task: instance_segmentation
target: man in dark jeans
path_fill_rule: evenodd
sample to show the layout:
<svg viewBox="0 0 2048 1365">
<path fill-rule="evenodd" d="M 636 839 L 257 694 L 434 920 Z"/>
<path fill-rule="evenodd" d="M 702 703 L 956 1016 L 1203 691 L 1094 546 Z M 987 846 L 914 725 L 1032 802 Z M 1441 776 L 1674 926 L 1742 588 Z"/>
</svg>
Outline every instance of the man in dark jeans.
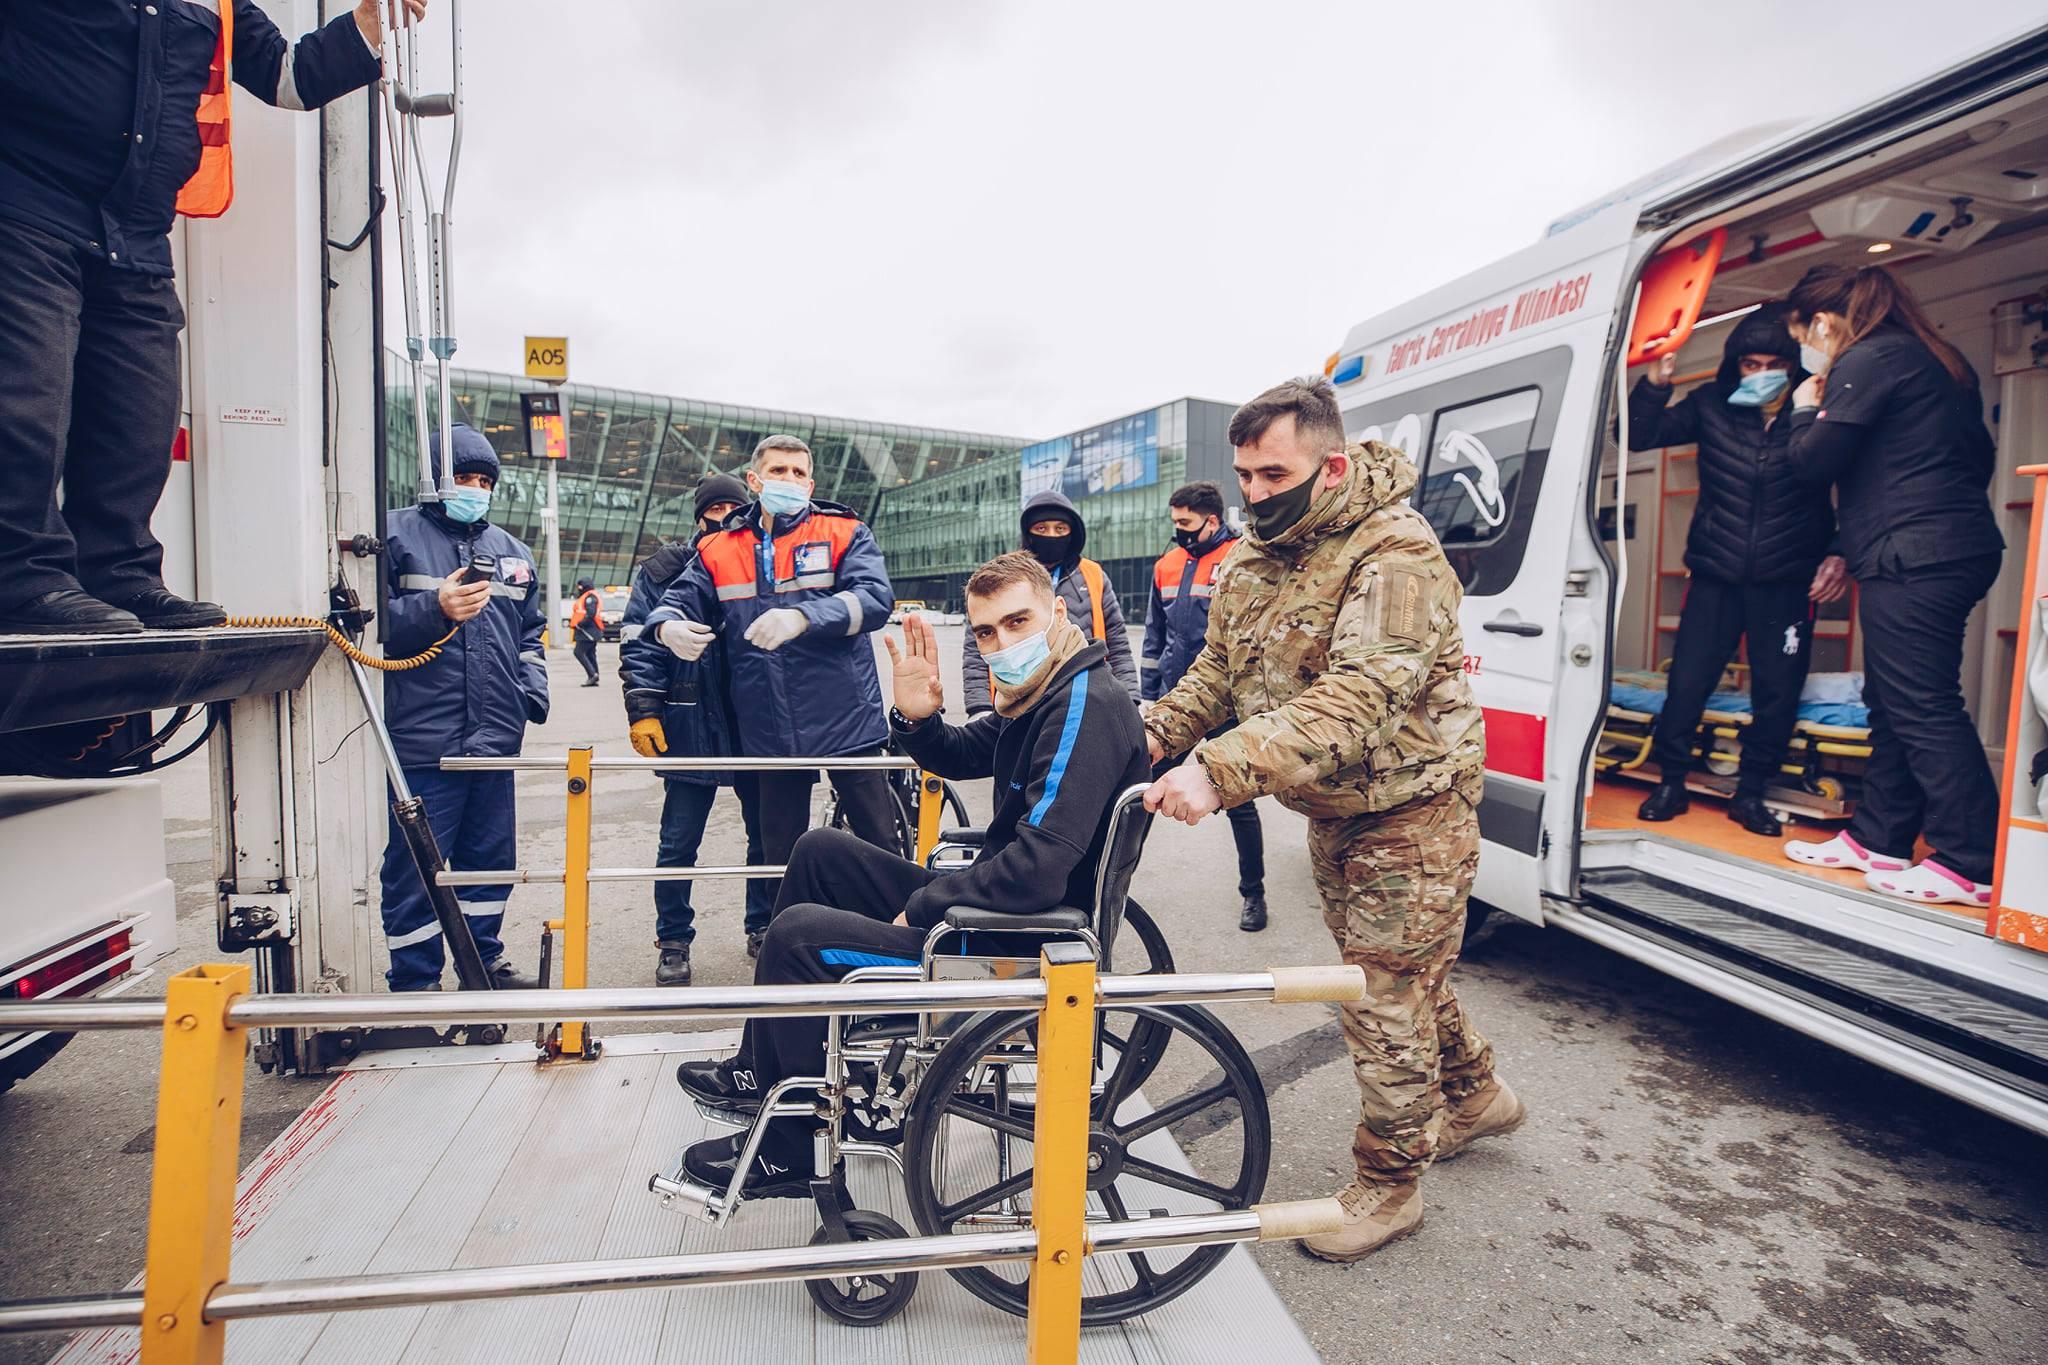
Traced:
<svg viewBox="0 0 2048 1365">
<path fill-rule="evenodd" d="M 632 746 L 642 756 L 718 757 L 739 753 L 724 650 L 716 641 L 694 662 L 681 661 L 666 651 L 622 651 L 621 667 Z M 729 781 L 740 803 L 748 865 L 765 863 L 756 774 L 680 770 L 663 772 L 664 795 L 656 859 L 659 868 L 694 866 L 719 786 Z M 744 484 L 732 476 L 714 473 L 699 484 L 694 499 L 698 530 L 694 537 L 666 542 L 640 565 L 621 625 L 622 640 L 637 630 L 666 590 L 695 561 L 697 544 L 750 499 Z M 655 976 L 657 986 L 681 986 L 690 983 L 695 914 L 689 880 L 662 880 L 654 882 L 658 959 Z M 775 899 L 767 881 L 752 879 L 746 883 L 744 929 L 751 945 L 766 930 Z"/>
<path fill-rule="evenodd" d="M 1238 537 L 1224 522 L 1225 505 L 1218 485 L 1206 481 L 1187 484 L 1170 495 L 1169 512 L 1175 546 L 1155 563 L 1140 668 L 1142 702 L 1147 706 L 1173 690 L 1206 642 L 1210 606 L 1220 573 Z M 1256 801 L 1247 801 L 1226 811 L 1239 861 L 1240 931 L 1259 932 L 1269 921 L 1263 886 L 1263 830 Z M 1179 759 L 1166 759 L 1152 773 L 1155 780 L 1179 763 Z"/>
<path fill-rule="evenodd" d="M 578 580 L 575 586 L 576 600 L 571 619 L 571 628 L 574 641 L 572 655 L 586 672 L 585 687 L 595 687 L 600 683 L 597 661 L 597 647 L 603 632 L 602 601 L 596 591 L 593 580 L 586 577 Z"/>
<path fill-rule="evenodd" d="M 229 196 L 227 129 L 215 101 L 203 130 L 200 105 L 218 66 L 231 67 L 233 83 L 281 109 L 313 109 L 378 79 L 384 0 L 366 0 L 292 47 L 252 0 L 232 0 L 232 63 L 224 61 L 220 8 L 190 0 L 9 0 L 0 10 L 0 317 L 0 633 L 115 633 L 221 625 L 222 608 L 177 597 L 162 584 L 161 548 L 148 527 L 168 474 L 181 406 L 178 339 L 185 318 L 175 290 L 169 234 L 182 189 L 194 184 L 205 148 L 218 202 L 183 205 L 188 212 L 218 214 Z M 404 0 L 414 18 L 424 13 L 426 0 Z"/>
<path fill-rule="evenodd" d="M 1021 550 L 982 565 L 965 587 L 971 633 L 991 669 L 994 709 L 959 727 L 943 722 L 938 642 L 920 617 L 905 618 L 902 647 L 887 641 L 893 664 L 892 728 L 899 745 L 929 771 L 957 780 L 993 777 L 997 797 L 993 818 L 971 867 L 942 875 L 835 830 L 811 831 L 796 845 L 756 971 L 756 984 L 835 982 L 862 965 L 916 965 L 926 933 L 957 905 L 1030 916 L 1063 906 L 1092 908 L 1096 870 L 1106 842 L 1110 812 L 1120 791 L 1147 780 L 1149 766 L 1138 709 L 1107 663 L 1105 647 L 1068 622 L 1047 569 Z M 683 1062 L 677 1080 L 695 1098 L 738 1113 L 757 1112 L 763 1094 L 783 1077 L 821 1073 L 826 1025 L 821 1017 L 750 1018 L 738 1054 L 721 1062 Z M 807 1193 L 811 1122 L 790 1117 L 772 1121 L 743 1187 L 750 1197 L 801 1197 Z M 685 1170 L 697 1182 L 723 1191 L 729 1184 L 746 1136 L 742 1133 L 697 1143 L 685 1154 Z"/>
</svg>

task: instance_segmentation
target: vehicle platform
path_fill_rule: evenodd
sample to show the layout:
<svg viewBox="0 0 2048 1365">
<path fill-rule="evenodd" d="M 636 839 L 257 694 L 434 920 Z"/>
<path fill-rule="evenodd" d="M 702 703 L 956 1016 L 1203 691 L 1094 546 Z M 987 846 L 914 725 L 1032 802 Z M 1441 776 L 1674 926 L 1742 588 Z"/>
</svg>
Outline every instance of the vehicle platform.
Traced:
<svg viewBox="0 0 2048 1365">
<path fill-rule="evenodd" d="M 530 1043 L 364 1054 L 243 1170 L 238 1184 L 231 1279 L 243 1281 L 803 1245 L 817 1228 L 809 1201 L 750 1201 L 723 1230 L 662 1207 L 646 1182 L 684 1143 L 725 1130 L 704 1119 L 672 1079 L 677 1061 L 731 1051 L 737 1031 L 609 1035 L 598 1061 L 537 1066 Z M 1024 1358 L 1026 1322 L 983 1303 L 942 1272 L 926 1273 L 905 1313 L 878 1328 L 852 1328 L 825 1317 L 798 1282 L 573 1294 L 231 1322 L 226 1357 L 243 1362 L 719 1362 L 972 1362 Z M 1317 1355 L 1242 1245 L 1195 1287 L 1163 1308 L 1122 1324 L 1083 1331 L 1080 1359 L 1100 1365 L 1179 1365 L 1207 1361 L 1316 1362 Z M 884 1160 L 853 1158 L 848 1175 L 856 1201 L 911 1226 L 894 1169 Z M 53 1358 L 64 1365 L 136 1360 L 138 1330 L 81 1333 Z M 1186 1169 L 1177 1146 L 1154 1154 Z"/>
</svg>

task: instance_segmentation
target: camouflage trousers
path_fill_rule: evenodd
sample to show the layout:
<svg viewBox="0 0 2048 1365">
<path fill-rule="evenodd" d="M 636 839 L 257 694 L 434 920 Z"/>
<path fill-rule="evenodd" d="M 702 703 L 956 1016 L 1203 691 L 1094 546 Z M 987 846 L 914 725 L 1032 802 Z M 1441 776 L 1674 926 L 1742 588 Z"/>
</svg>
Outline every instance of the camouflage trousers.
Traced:
<svg viewBox="0 0 2048 1365">
<path fill-rule="evenodd" d="M 1353 1149 L 1360 1178 L 1374 1184 L 1400 1184 L 1416 1180 L 1435 1156 L 1439 1113 L 1446 1102 L 1470 1096 L 1493 1074 L 1492 1049 L 1459 1004 L 1448 978 L 1461 948 L 1467 901 L 1478 863 L 1477 782 L 1387 812 L 1312 823 L 1308 846 L 1325 920 L 1347 963 L 1362 966 L 1368 979 L 1367 1001 L 1342 1007 L 1342 1026 L 1362 1097 Z"/>
</svg>

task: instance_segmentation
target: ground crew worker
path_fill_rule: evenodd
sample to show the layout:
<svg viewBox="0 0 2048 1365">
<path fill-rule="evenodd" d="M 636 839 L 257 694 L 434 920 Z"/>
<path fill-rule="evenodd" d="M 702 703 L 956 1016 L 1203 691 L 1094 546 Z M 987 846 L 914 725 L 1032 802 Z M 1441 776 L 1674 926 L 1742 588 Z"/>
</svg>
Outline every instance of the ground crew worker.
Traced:
<svg viewBox="0 0 2048 1365">
<path fill-rule="evenodd" d="M 1207 481 L 1184 485 L 1169 497 L 1169 513 L 1176 545 L 1155 563 L 1140 670 L 1142 699 L 1147 705 L 1170 691 L 1200 652 L 1206 638 L 1210 607 L 1217 576 L 1238 536 L 1224 522 L 1225 505 L 1219 487 Z M 1263 885 L 1263 832 L 1255 802 L 1248 801 L 1227 809 L 1238 860 L 1241 932 L 1256 932 L 1265 929 L 1268 917 Z M 1167 759 L 1152 776 L 1162 777 L 1173 761 Z"/>
<path fill-rule="evenodd" d="M 811 450 L 791 435 L 771 435 L 758 443 L 746 478 L 756 499 L 698 545 L 698 558 L 668 589 L 627 651 L 642 655 L 662 647 L 687 663 L 700 659 L 715 638 L 725 643 L 742 752 L 750 757 L 834 757 L 879 754 L 888 734 L 873 647 L 864 636 L 885 626 L 895 598 L 874 536 L 849 507 L 814 501 Z M 809 822 L 815 769 L 760 773 L 762 839 L 767 863 L 783 864 Z M 831 772 L 830 776 L 852 831 L 880 848 L 896 847 L 895 804 L 881 770 Z M 749 954 L 758 953 L 761 933 L 749 933 Z"/>
<path fill-rule="evenodd" d="M 148 528 L 169 472 L 182 403 L 178 336 L 183 324 L 168 236 L 175 212 L 217 217 L 232 195 L 226 73 L 260 99 L 285 109 L 314 109 L 378 79 L 384 0 L 367 0 L 291 47 L 253 0 L 135 4 L 119 0 L 9 0 L 0 15 L 0 310 L 0 633 L 114 633 L 221 625 L 223 609 L 172 595 L 162 581 L 162 548 Z M 426 0 L 404 0 L 413 18 L 424 14 Z"/>
<path fill-rule="evenodd" d="M 739 753 L 724 646 L 715 640 L 695 662 L 685 662 L 663 649 L 632 651 L 622 646 L 621 667 L 631 743 L 640 756 L 714 757 Z M 754 774 L 664 770 L 664 797 L 656 857 L 657 867 L 694 866 L 718 786 L 729 782 L 738 796 L 746 838 L 746 863 L 765 863 L 759 820 L 758 786 Z M 621 626 L 622 640 L 646 619 L 667 589 L 697 559 L 697 546 L 751 498 L 745 484 L 731 475 L 713 474 L 699 483 L 694 500 L 697 528 L 693 537 L 666 542 L 639 567 Z M 689 880 L 663 880 L 653 883 L 658 957 L 655 978 L 660 987 L 689 984 L 695 915 Z M 767 882 L 755 879 L 746 882 L 744 931 L 751 936 L 765 931 L 775 903 Z"/>
<path fill-rule="evenodd" d="M 545 620 L 532 552 L 520 541 L 486 519 L 500 464 L 487 438 L 466 424 L 454 423 L 453 498 L 392 511 L 387 522 L 385 557 L 389 575 L 387 652 L 394 658 L 417 654 L 458 626 L 434 660 L 416 669 L 384 674 L 384 719 L 412 792 L 424 800 L 430 825 L 451 870 L 510 868 L 517 864 L 514 772 L 442 772 L 442 757 L 519 755 L 527 723 L 544 723 L 550 709 L 542 643 Z M 387 980 L 392 991 L 439 990 L 444 959 L 443 932 L 394 815 L 381 873 L 382 912 L 391 962 Z M 498 933 L 510 884 L 460 888 L 459 904 L 487 969 L 499 988 L 532 987 L 540 983 L 511 964 Z M 488 574 L 467 583 L 479 555 L 496 559 Z M 441 455 L 438 430 L 429 442 L 438 471 Z"/>
<path fill-rule="evenodd" d="M 952 779 L 994 778 L 996 801 L 984 841 L 968 868 L 943 874 L 830 829 L 810 831 L 798 844 L 755 975 L 758 984 L 824 983 L 869 964 L 917 965 L 926 933 L 957 905 L 1031 916 L 1059 906 L 1090 906 L 1115 798 L 1149 771 L 1139 717 L 1128 693 L 1107 669 L 1104 649 L 1069 623 L 1042 563 L 1014 551 L 980 567 L 966 585 L 969 632 L 996 676 L 996 710 L 958 727 L 945 723 L 938 640 L 915 613 L 904 618 L 902 647 L 886 639 L 892 661 L 892 727 L 899 744 L 928 770 Z M 693 1097 L 734 1111 L 757 1112 L 764 1091 L 785 1076 L 819 1074 L 827 1029 L 822 1018 L 749 1019 L 738 1053 L 724 1060 L 682 1063 L 677 1080 Z M 772 1118 L 742 1189 L 750 1197 L 807 1197 L 812 1119 Z M 745 1132 L 694 1144 L 683 1164 L 693 1179 L 723 1191 L 745 1146 Z"/>
<path fill-rule="evenodd" d="M 1120 603 L 1097 561 L 1083 557 L 1087 526 L 1071 502 L 1055 490 L 1032 496 L 1020 515 L 1020 548 L 1034 555 L 1048 570 L 1060 598 L 1066 602 L 1067 617 L 1089 638 L 1105 644 L 1109 669 L 1136 701 L 1140 687 Z M 993 710 L 988 667 L 971 636 L 963 641 L 962 668 L 964 704 L 969 717 Z"/>
<path fill-rule="evenodd" d="M 1223 570 L 1205 646 L 1176 687 L 1150 708 L 1146 722 L 1153 760 L 1194 752 L 1147 791 L 1147 807 L 1188 823 L 1264 794 L 1310 818 L 1309 851 L 1325 919 L 1346 960 L 1366 970 L 1370 997 L 1341 1015 L 1363 1102 L 1354 1144 L 1357 1178 L 1340 1196 L 1346 1217 L 1340 1231 L 1306 1239 L 1307 1250 L 1329 1260 L 1355 1260 L 1421 1225 L 1420 1175 L 1432 1162 L 1522 1123 L 1524 1107 L 1494 1074 L 1492 1050 L 1462 1009 L 1447 979 L 1458 954 L 1478 854 L 1483 745 L 1481 713 L 1462 674 L 1461 587 L 1426 519 L 1407 504 L 1417 472 L 1399 450 L 1377 442 L 1347 446 L 1334 389 L 1325 379 L 1286 381 L 1238 409 L 1228 431 L 1252 527 Z M 1234 717 L 1237 728 L 1205 738 Z"/>
<path fill-rule="evenodd" d="M 570 623 L 574 641 L 573 656 L 588 674 L 583 687 L 599 686 L 599 672 L 597 662 L 597 647 L 603 633 L 602 600 L 595 590 L 594 581 L 587 577 L 578 580 L 575 586 L 577 596 Z"/>
</svg>

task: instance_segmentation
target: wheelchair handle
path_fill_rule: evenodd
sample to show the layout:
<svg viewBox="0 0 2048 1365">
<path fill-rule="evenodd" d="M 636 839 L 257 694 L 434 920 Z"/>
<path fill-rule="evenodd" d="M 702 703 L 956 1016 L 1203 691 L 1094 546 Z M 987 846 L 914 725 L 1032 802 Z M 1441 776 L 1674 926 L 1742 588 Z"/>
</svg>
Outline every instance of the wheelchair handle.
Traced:
<svg viewBox="0 0 2048 1365">
<path fill-rule="evenodd" d="M 1324 1197 L 1315 1199 L 1255 1204 L 1252 1210 L 1258 1217 L 1258 1237 L 1260 1241 L 1286 1240 L 1333 1233 L 1342 1229 L 1345 1217 L 1343 1207 L 1336 1197 Z"/>
<path fill-rule="evenodd" d="M 1319 1002 L 1355 1003 L 1367 998 L 1366 979 L 1362 968 L 1354 965 L 1320 965 L 1297 967 L 1276 967 L 1269 970 L 1272 980 L 1272 1000 L 1276 1003 Z"/>
</svg>

